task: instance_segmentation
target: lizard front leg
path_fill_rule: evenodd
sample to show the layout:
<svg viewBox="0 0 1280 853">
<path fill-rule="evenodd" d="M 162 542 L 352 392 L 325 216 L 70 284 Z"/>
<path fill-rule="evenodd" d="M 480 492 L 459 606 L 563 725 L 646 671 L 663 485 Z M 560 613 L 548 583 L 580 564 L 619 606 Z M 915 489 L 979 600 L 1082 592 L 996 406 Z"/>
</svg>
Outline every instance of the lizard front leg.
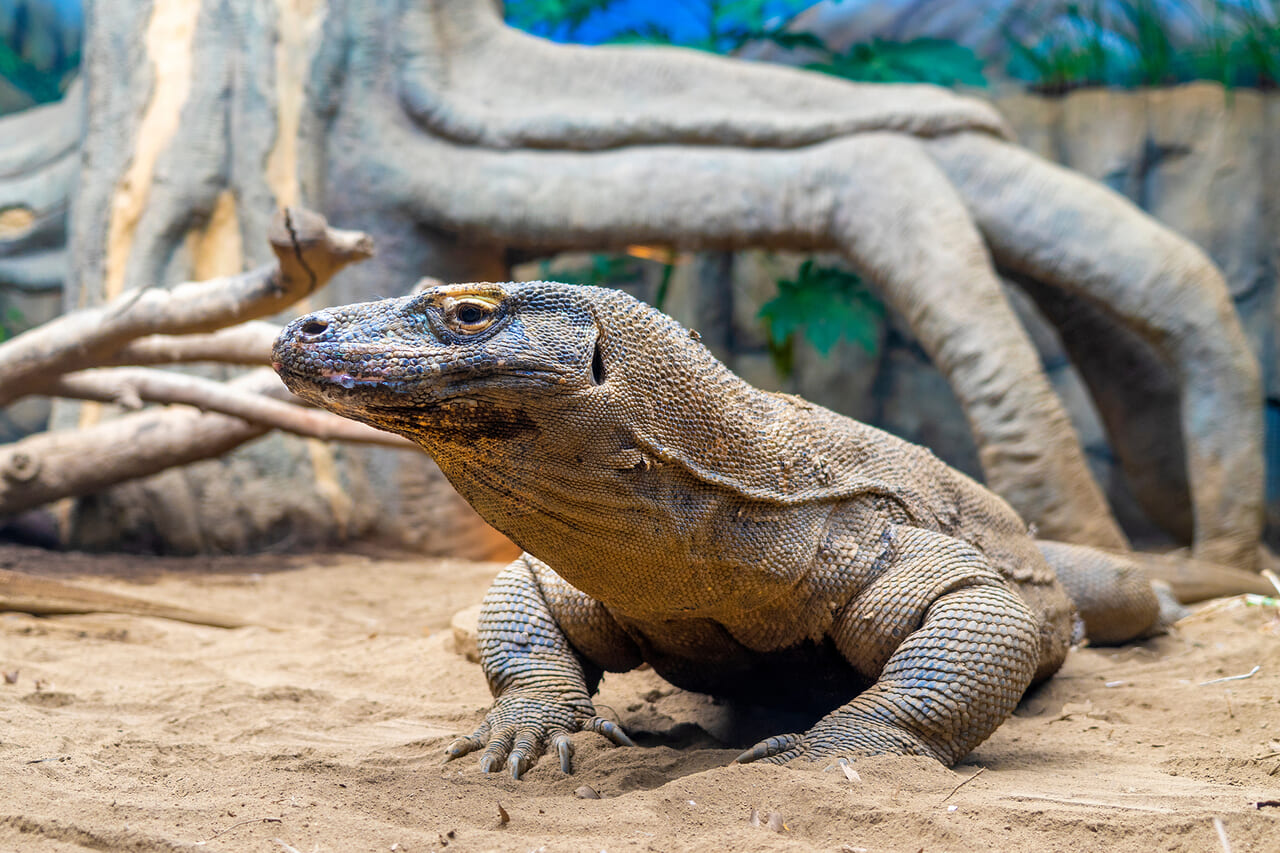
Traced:
<svg viewBox="0 0 1280 853">
<path fill-rule="evenodd" d="M 805 734 L 773 737 L 743 754 L 738 761 L 764 760 L 779 763 L 802 757 L 811 759 L 878 754 L 922 754 L 951 765 L 972 750 L 1009 716 L 1032 680 L 1040 656 L 1036 618 L 1018 595 L 972 546 L 941 534 L 916 528 L 892 527 L 886 549 L 877 562 L 885 568 L 837 617 L 830 633 L 843 656 L 859 671 L 876 677 L 875 685 L 823 718 Z"/>
<path fill-rule="evenodd" d="M 504 764 L 516 779 L 550 746 L 558 753 L 562 771 L 571 772 L 571 732 L 592 730 L 620 745 L 634 745 L 619 726 L 596 715 L 591 699 L 603 671 L 627 671 L 642 662 L 639 651 L 602 605 L 567 583 L 542 562 L 525 553 L 497 576 L 485 597 L 480 615 L 478 637 L 482 665 L 496 701 L 475 733 L 457 740 L 447 749 L 447 761 L 482 748 L 481 769 L 488 774 Z"/>
</svg>

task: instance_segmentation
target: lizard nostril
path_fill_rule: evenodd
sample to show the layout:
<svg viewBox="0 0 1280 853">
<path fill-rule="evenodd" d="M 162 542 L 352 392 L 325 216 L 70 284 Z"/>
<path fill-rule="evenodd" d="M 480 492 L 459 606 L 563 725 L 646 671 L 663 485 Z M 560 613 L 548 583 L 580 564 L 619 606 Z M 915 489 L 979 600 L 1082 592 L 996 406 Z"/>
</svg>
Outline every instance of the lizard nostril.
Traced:
<svg viewBox="0 0 1280 853">
<path fill-rule="evenodd" d="M 303 336 L 309 338 L 314 338 L 320 336 L 328 329 L 329 322 L 317 319 L 313 319 L 302 325 L 300 331 Z"/>
</svg>

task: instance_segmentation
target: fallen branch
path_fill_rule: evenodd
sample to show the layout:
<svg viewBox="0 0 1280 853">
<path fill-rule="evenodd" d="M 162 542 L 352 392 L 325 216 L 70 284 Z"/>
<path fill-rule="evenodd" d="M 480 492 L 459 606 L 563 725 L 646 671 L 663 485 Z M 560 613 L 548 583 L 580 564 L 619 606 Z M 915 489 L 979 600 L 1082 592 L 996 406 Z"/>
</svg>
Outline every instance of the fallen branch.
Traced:
<svg viewBox="0 0 1280 853">
<path fill-rule="evenodd" d="M 251 321 L 207 334 L 175 335 L 151 335 L 132 341 L 94 366 L 173 364 L 208 361 L 229 364 L 266 366 L 270 364 L 272 346 L 282 327 L 261 321 Z"/>
<path fill-rule="evenodd" d="M 986 770 L 986 767 L 980 767 L 977 771 L 957 784 L 939 803 L 941 806 L 963 787 L 974 780 Z"/>
<path fill-rule="evenodd" d="M 199 377 L 144 368 L 121 367 L 95 369 L 70 373 L 58 378 L 47 392 L 54 396 L 118 404 L 131 409 L 141 408 L 143 402 L 182 404 L 237 417 L 256 424 L 312 438 L 370 443 L 402 448 L 416 448 L 415 444 L 407 439 L 322 411 L 309 409 L 224 383 Z M 271 380 L 276 383 L 284 396 L 294 399 L 270 370 L 250 374 L 265 385 Z"/>
<path fill-rule="evenodd" d="M 0 515 L 15 514 L 59 499 L 90 494 L 119 483 L 222 454 L 270 431 L 268 427 L 216 412 L 203 413 L 189 408 L 147 410 L 79 429 L 39 433 L 0 448 Z"/>
<path fill-rule="evenodd" d="M 1244 674 L 1218 678 L 1206 681 L 1200 683 L 1199 686 L 1203 686 L 1225 682 L 1232 681 L 1249 679 L 1258 673 L 1261 669 L 1261 665 L 1255 665 L 1249 672 Z"/>
<path fill-rule="evenodd" d="M 0 447 L 0 516 L 14 514 L 60 499 L 91 494 L 115 484 L 220 455 L 269 432 L 274 424 L 256 423 L 215 411 L 201 412 L 191 407 L 153 408 L 79 429 L 40 433 Z M 289 394 L 271 370 L 253 371 L 226 384 L 231 390 L 258 395 Z M 317 438 L 337 435 L 327 429 L 350 429 L 327 420 L 317 431 Z M 297 409 L 303 415 L 319 414 Z"/>
<path fill-rule="evenodd" d="M 267 235 L 277 262 L 237 276 L 132 291 L 103 306 L 73 312 L 28 331 L 0 345 L 1 406 L 23 396 L 38 392 L 59 374 L 104 363 L 133 340 L 151 334 L 179 335 L 208 332 L 280 311 L 315 291 L 345 265 L 372 256 L 372 241 L 363 233 L 329 228 L 321 215 L 290 207 L 277 214 Z"/>
<path fill-rule="evenodd" d="M 133 597 L 78 586 L 61 581 L 0 569 L 0 611 L 21 612 L 36 615 L 62 615 L 107 612 L 153 617 L 223 628 L 237 628 L 250 624 L 235 619 Z"/>
</svg>

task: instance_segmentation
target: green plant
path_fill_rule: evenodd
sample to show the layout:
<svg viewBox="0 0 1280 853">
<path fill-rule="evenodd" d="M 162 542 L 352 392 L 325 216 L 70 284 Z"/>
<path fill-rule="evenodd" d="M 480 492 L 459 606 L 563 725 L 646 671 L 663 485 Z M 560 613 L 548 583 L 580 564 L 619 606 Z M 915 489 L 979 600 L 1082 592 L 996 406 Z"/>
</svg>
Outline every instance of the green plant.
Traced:
<svg viewBox="0 0 1280 853">
<path fill-rule="evenodd" d="M 1121 19 L 1131 34 L 1131 43 L 1136 52 L 1137 60 L 1135 71 L 1140 85 L 1153 86 L 1167 85 L 1177 82 L 1185 67 L 1176 61 L 1176 53 L 1170 34 L 1157 5 L 1151 0 L 1134 0 L 1134 2 L 1118 2 Z"/>
<path fill-rule="evenodd" d="M 1091 4 L 1068 3 L 1060 16 L 1054 18 L 1054 24 L 1042 31 L 1032 45 L 1025 44 L 1005 31 L 1012 52 L 1008 71 L 1012 76 L 1030 81 L 1033 88 L 1046 93 L 1055 94 L 1086 86 L 1116 84 L 1118 71 L 1126 64 L 1123 42 L 1109 35 L 1102 0 L 1095 0 Z"/>
<path fill-rule="evenodd" d="M 24 60 L 12 46 L 4 42 L 0 42 L 0 76 L 9 81 L 13 86 L 26 94 L 37 103 L 45 103 L 58 100 L 65 88 L 65 69 L 41 70 Z M 77 53 L 69 61 L 69 67 L 74 68 L 80 58 Z"/>
<path fill-rule="evenodd" d="M 585 266 L 553 268 L 551 260 L 543 260 L 540 265 L 542 277 L 573 284 L 607 287 L 616 287 L 622 284 L 640 284 L 644 278 L 644 260 L 660 260 L 662 269 L 653 300 L 654 308 L 664 310 L 675 268 L 674 252 L 664 250 L 656 257 L 646 253 L 643 259 L 632 254 L 593 253 Z"/>
<path fill-rule="evenodd" d="M 552 269 L 552 260 L 543 260 L 540 264 L 542 276 L 566 283 L 593 286 L 614 286 L 618 283 L 640 281 L 638 262 L 626 254 L 602 253 L 590 254 L 587 265 Z"/>
<path fill-rule="evenodd" d="M 504 9 L 507 22 L 520 29 L 548 37 L 563 36 L 570 39 L 575 32 L 591 15 L 604 10 L 614 4 L 615 0 L 507 0 Z"/>
<path fill-rule="evenodd" d="M 805 65 L 809 69 L 856 81 L 883 83 L 916 82 L 948 86 L 962 85 L 980 87 L 987 85 L 982 62 L 970 49 L 956 43 L 937 39 L 923 38 L 901 43 L 876 39 L 871 42 L 854 44 L 843 53 L 832 53 L 818 42 L 818 49 L 827 54 L 823 60 Z"/>
<path fill-rule="evenodd" d="M 811 258 L 801 264 L 795 279 L 778 279 L 778 295 L 762 306 L 758 314 L 767 331 L 770 351 L 777 369 L 784 376 L 790 375 L 794 366 L 794 351 L 797 335 L 802 335 L 820 355 L 827 356 L 838 341 L 845 338 L 873 354 L 878 349 L 885 312 L 884 306 L 858 275 L 836 267 L 820 266 Z"/>
<path fill-rule="evenodd" d="M 1089 3 L 1066 3 L 1060 13 L 1048 13 L 1042 8 L 1027 13 L 1049 22 L 1026 43 L 1005 32 L 1011 51 L 1009 70 L 1013 76 L 1029 81 L 1033 90 L 1056 95 L 1081 87 L 1104 85 L 1125 88 L 1171 85 L 1198 79 L 1216 80 L 1229 87 L 1275 88 L 1280 80 L 1280 0 L 1213 0 L 1204 16 L 1188 3 L 1175 3 L 1184 17 L 1197 23 L 1191 42 L 1176 45 L 1165 7 L 1153 0 L 1094 0 Z"/>
<path fill-rule="evenodd" d="M 0 342 L 3 342 L 15 336 L 26 327 L 26 319 L 23 313 L 13 306 L 8 306 L 0 320 Z"/>
<path fill-rule="evenodd" d="M 69 43 L 70 25 L 64 23 L 48 4 L 39 0 L 12 0 L 0 3 L 0 75 L 14 88 L 25 94 L 37 104 L 59 99 L 74 75 L 80 61 L 79 48 Z"/>
<path fill-rule="evenodd" d="M 1234 34 L 1224 50 L 1225 64 L 1223 79 L 1226 84 L 1272 89 L 1280 87 L 1280 0 L 1248 0 L 1243 8 L 1234 6 L 1227 11 Z"/>
</svg>

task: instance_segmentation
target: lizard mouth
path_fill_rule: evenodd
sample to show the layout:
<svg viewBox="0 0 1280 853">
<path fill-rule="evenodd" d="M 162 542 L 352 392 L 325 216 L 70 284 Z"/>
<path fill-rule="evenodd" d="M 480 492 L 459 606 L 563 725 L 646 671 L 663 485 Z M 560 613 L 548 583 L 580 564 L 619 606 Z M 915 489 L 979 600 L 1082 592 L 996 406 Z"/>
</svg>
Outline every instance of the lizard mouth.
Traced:
<svg viewBox="0 0 1280 853">
<path fill-rule="evenodd" d="M 318 370 L 312 369 L 301 370 L 294 366 L 274 360 L 272 365 L 283 383 L 293 394 L 313 404 L 326 408 L 334 408 L 334 403 L 341 407 L 340 414 L 346 414 L 353 403 L 359 406 L 363 405 L 362 397 L 372 391 L 381 396 L 386 385 L 384 378 L 356 374 L 339 368 Z"/>
<path fill-rule="evenodd" d="M 324 370 L 311 375 L 311 379 L 319 383 L 328 382 L 347 390 L 352 390 L 359 386 L 374 387 L 389 384 L 385 377 L 369 376 L 356 376 L 349 372 L 338 370 Z"/>
<path fill-rule="evenodd" d="M 523 368 L 491 374 L 479 374 L 463 368 L 444 365 L 430 371 L 394 378 L 353 369 L 347 365 L 303 367 L 273 359 L 272 365 L 287 387 L 300 396 L 314 401 L 339 400 L 348 405 L 355 402 L 368 409 L 402 410 L 476 396 L 500 389 L 516 391 L 559 386 L 565 381 L 564 374 L 554 370 Z"/>
</svg>

